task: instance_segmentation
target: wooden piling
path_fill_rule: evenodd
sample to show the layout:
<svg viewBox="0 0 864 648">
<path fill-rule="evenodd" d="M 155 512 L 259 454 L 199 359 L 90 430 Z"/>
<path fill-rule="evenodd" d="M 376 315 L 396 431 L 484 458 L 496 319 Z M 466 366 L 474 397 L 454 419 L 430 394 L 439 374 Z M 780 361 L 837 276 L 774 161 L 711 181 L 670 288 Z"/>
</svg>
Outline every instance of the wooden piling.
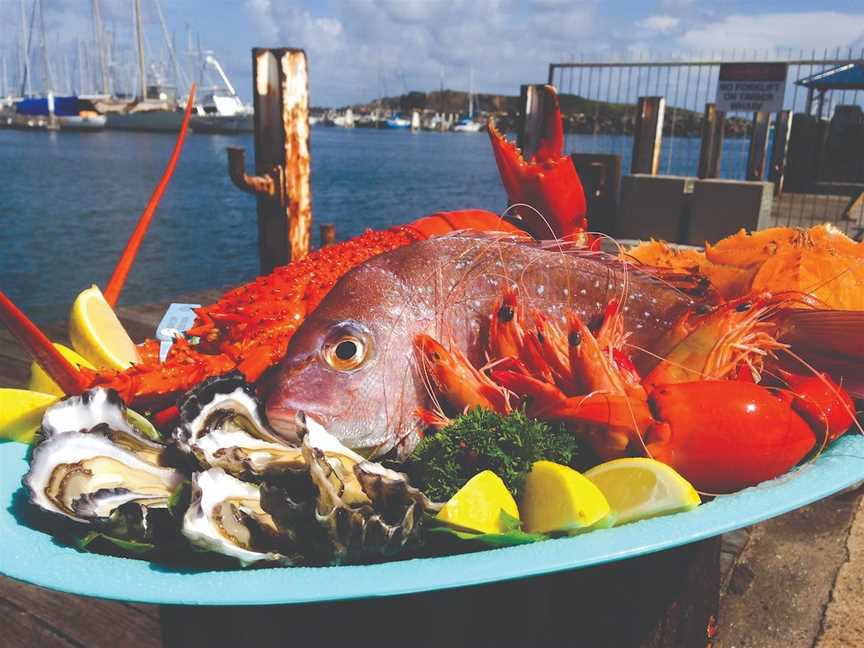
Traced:
<svg viewBox="0 0 864 648">
<path fill-rule="evenodd" d="M 764 112 L 756 112 L 753 117 L 752 128 L 745 179 L 749 181 L 762 181 L 764 177 L 767 150 L 768 132 L 770 124 L 770 113 Z"/>
<path fill-rule="evenodd" d="M 775 122 L 775 130 L 771 153 L 771 161 L 769 171 L 769 180 L 774 183 L 774 194 L 779 196 L 782 192 L 784 183 L 786 163 L 793 120 L 793 116 L 791 110 L 783 110 L 778 113 Z"/>
<path fill-rule="evenodd" d="M 631 163 L 631 174 L 645 174 L 656 175 L 658 171 L 662 141 L 662 133 L 665 105 L 665 97 L 654 96 L 656 97 L 639 97 L 638 102 Z"/>
<path fill-rule="evenodd" d="M 719 177 L 724 133 L 725 113 L 717 111 L 715 103 L 706 103 L 702 126 L 700 153 L 697 175 L 700 179 L 713 178 Z"/>
<path fill-rule="evenodd" d="M 255 121 L 255 175 L 246 174 L 243 163 L 243 149 L 228 149 L 229 173 L 235 185 L 257 196 L 260 265 L 262 273 L 269 273 L 275 267 L 303 257 L 310 249 L 311 207 L 308 93 L 308 67 L 304 50 L 289 48 L 256 48 L 252 50 Z"/>
<path fill-rule="evenodd" d="M 557 104 L 558 98 L 554 86 L 538 84 L 536 85 L 522 85 L 520 91 L 520 112 L 517 127 L 517 145 L 522 152 L 524 159 L 528 160 L 536 151 L 540 140 L 549 125 L 548 121 L 550 116 L 554 114 L 554 108 Z"/>
<path fill-rule="evenodd" d="M 321 224 L 319 229 L 320 239 L 320 247 L 326 247 L 335 244 L 336 238 L 335 226 L 332 224 Z"/>
</svg>

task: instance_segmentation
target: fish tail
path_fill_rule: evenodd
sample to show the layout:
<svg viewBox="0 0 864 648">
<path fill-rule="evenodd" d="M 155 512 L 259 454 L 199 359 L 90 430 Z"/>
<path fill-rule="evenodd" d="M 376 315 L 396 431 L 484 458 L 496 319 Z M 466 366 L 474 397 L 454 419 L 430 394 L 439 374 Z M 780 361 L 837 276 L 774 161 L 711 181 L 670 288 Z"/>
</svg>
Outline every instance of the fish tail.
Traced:
<svg viewBox="0 0 864 648">
<path fill-rule="evenodd" d="M 791 351 L 818 370 L 826 372 L 843 385 L 849 393 L 859 398 L 864 397 L 864 311 L 787 309 L 782 312 L 778 340 L 789 345 Z"/>
</svg>

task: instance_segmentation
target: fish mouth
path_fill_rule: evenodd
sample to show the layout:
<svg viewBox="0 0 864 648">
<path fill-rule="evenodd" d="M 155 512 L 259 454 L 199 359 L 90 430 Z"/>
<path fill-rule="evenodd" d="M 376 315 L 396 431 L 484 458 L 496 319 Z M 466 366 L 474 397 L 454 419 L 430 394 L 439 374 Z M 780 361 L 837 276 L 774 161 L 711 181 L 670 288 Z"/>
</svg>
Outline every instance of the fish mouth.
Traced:
<svg viewBox="0 0 864 648">
<path fill-rule="evenodd" d="M 326 423 L 317 417 L 311 416 L 302 410 L 280 407 L 274 407 L 267 410 L 267 415 L 270 425 L 279 436 L 292 445 L 300 445 L 301 441 L 307 430 L 307 418 L 311 418 L 321 425 L 326 428 Z"/>
</svg>

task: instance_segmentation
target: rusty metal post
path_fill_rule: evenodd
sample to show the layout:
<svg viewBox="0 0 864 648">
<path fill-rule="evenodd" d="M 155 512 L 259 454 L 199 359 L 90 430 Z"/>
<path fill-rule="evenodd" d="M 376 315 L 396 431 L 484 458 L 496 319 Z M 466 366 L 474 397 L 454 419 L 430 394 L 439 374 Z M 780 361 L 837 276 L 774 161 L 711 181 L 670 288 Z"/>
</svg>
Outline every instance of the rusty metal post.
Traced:
<svg viewBox="0 0 864 648">
<path fill-rule="evenodd" d="M 785 171 L 793 119 L 793 113 L 789 110 L 784 110 L 776 114 L 775 128 L 771 154 L 771 165 L 769 171 L 769 180 L 774 183 L 774 195 L 780 195 L 783 190 Z"/>
<path fill-rule="evenodd" d="M 553 113 L 558 100 L 554 86 L 538 84 L 539 85 L 522 85 L 520 93 L 520 113 L 517 128 L 517 144 L 526 160 L 533 156 L 536 151 L 541 137 L 547 127 L 546 122 Z"/>
<path fill-rule="evenodd" d="M 228 149 L 229 173 L 234 184 L 243 190 L 255 194 L 257 203 L 260 265 L 262 273 L 269 273 L 275 267 L 306 255 L 310 249 L 311 206 L 308 104 L 309 99 L 307 59 L 304 50 L 288 48 L 256 48 L 252 50 L 255 121 L 255 175 L 246 174 L 244 167 L 244 153 L 242 149 Z"/>
<path fill-rule="evenodd" d="M 332 224 L 321 224 L 319 228 L 320 238 L 320 247 L 326 247 L 335 244 L 336 238 L 335 226 Z"/>
<path fill-rule="evenodd" d="M 725 114 L 716 110 L 716 105 L 712 103 L 706 103 L 702 126 L 700 153 L 697 175 L 701 179 L 719 177 L 724 133 Z"/>
<path fill-rule="evenodd" d="M 662 134 L 665 105 L 665 98 L 658 96 L 652 97 L 639 97 L 636 115 L 632 156 L 631 161 L 631 173 L 656 175 L 658 170 L 662 140 Z"/>
<path fill-rule="evenodd" d="M 770 123 L 770 113 L 764 112 L 756 112 L 753 117 L 752 128 L 745 179 L 749 181 L 762 181 L 764 177 L 765 166 L 767 150 L 768 134 Z"/>
</svg>

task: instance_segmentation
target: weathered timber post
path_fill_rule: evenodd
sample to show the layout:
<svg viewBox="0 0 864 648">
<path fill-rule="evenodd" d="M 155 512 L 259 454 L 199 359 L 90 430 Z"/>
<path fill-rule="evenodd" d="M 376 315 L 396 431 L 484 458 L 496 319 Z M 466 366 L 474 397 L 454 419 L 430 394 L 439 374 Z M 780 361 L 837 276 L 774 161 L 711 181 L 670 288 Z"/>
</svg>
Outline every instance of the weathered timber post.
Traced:
<svg viewBox="0 0 864 648">
<path fill-rule="evenodd" d="M 769 180 L 774 183 L 774 195 L 780 195 L 783 190 L 786 163 L 793 120 L 793 113 L 789 110 L 783 110 L 778 113 L 775 122 L 775 129 L 771 155 L 771 164 L 769 170 Z"/>
<path fill-rule="evenodd" d="M 520 92 L 520 114 L 517 129 L 517 145 L 522 152 L 524 159 L 528 160 L 536 152 L 540 139 L 549 126 L 549 119 L 554 113 L 554 108 L 558 100 L 553 86 L 539 85 L 522 85 Z"/>
<path fill-rule="evenodd" d="M 752 128 L 745 179 L 749 181 L 762 181 L 764 177 L 767 148 L 768 134 L 770 123 L 770 113 L 764 112 L 755 112 L 753 117 Z"/>
<path fill-rule="evenodd" d="M 305 52 L 299 49 L 285 48 L 256 48 L 252 50 L 255 121 L 255 176 L 245 174 L 243 149 L 228 149 L 229 173 L 235 185 L 257 196 L 259 251 L 262 273 L 268 273 L 275 267 L 304 256 L 310 249 L 311 211 L 310 162 L 308 108 L 308 70 Z"/>
<path fill-rule="evenodd" d="M 658 170 L 662 140 L 662 134 L 665 105 L 665 97 L 639 97 L 636 116 L 631 164 L 631 173 L 656 175 Z"/>
<path fill-rule="evenodd" d="M 321 224 L 319 228 L 320 240 L 320 247 L 326 247 L 335 244 L 336 238 L 335 226 L 332 224 Z"/>
<path fill-rule="evenodd" d="M 724 133 L 725 113 L 717 111 L 715 103 L 706 103 L 702 126 L 700 153 L 697 175 L 701 179 L 719 177 Z"/>
</svg>

